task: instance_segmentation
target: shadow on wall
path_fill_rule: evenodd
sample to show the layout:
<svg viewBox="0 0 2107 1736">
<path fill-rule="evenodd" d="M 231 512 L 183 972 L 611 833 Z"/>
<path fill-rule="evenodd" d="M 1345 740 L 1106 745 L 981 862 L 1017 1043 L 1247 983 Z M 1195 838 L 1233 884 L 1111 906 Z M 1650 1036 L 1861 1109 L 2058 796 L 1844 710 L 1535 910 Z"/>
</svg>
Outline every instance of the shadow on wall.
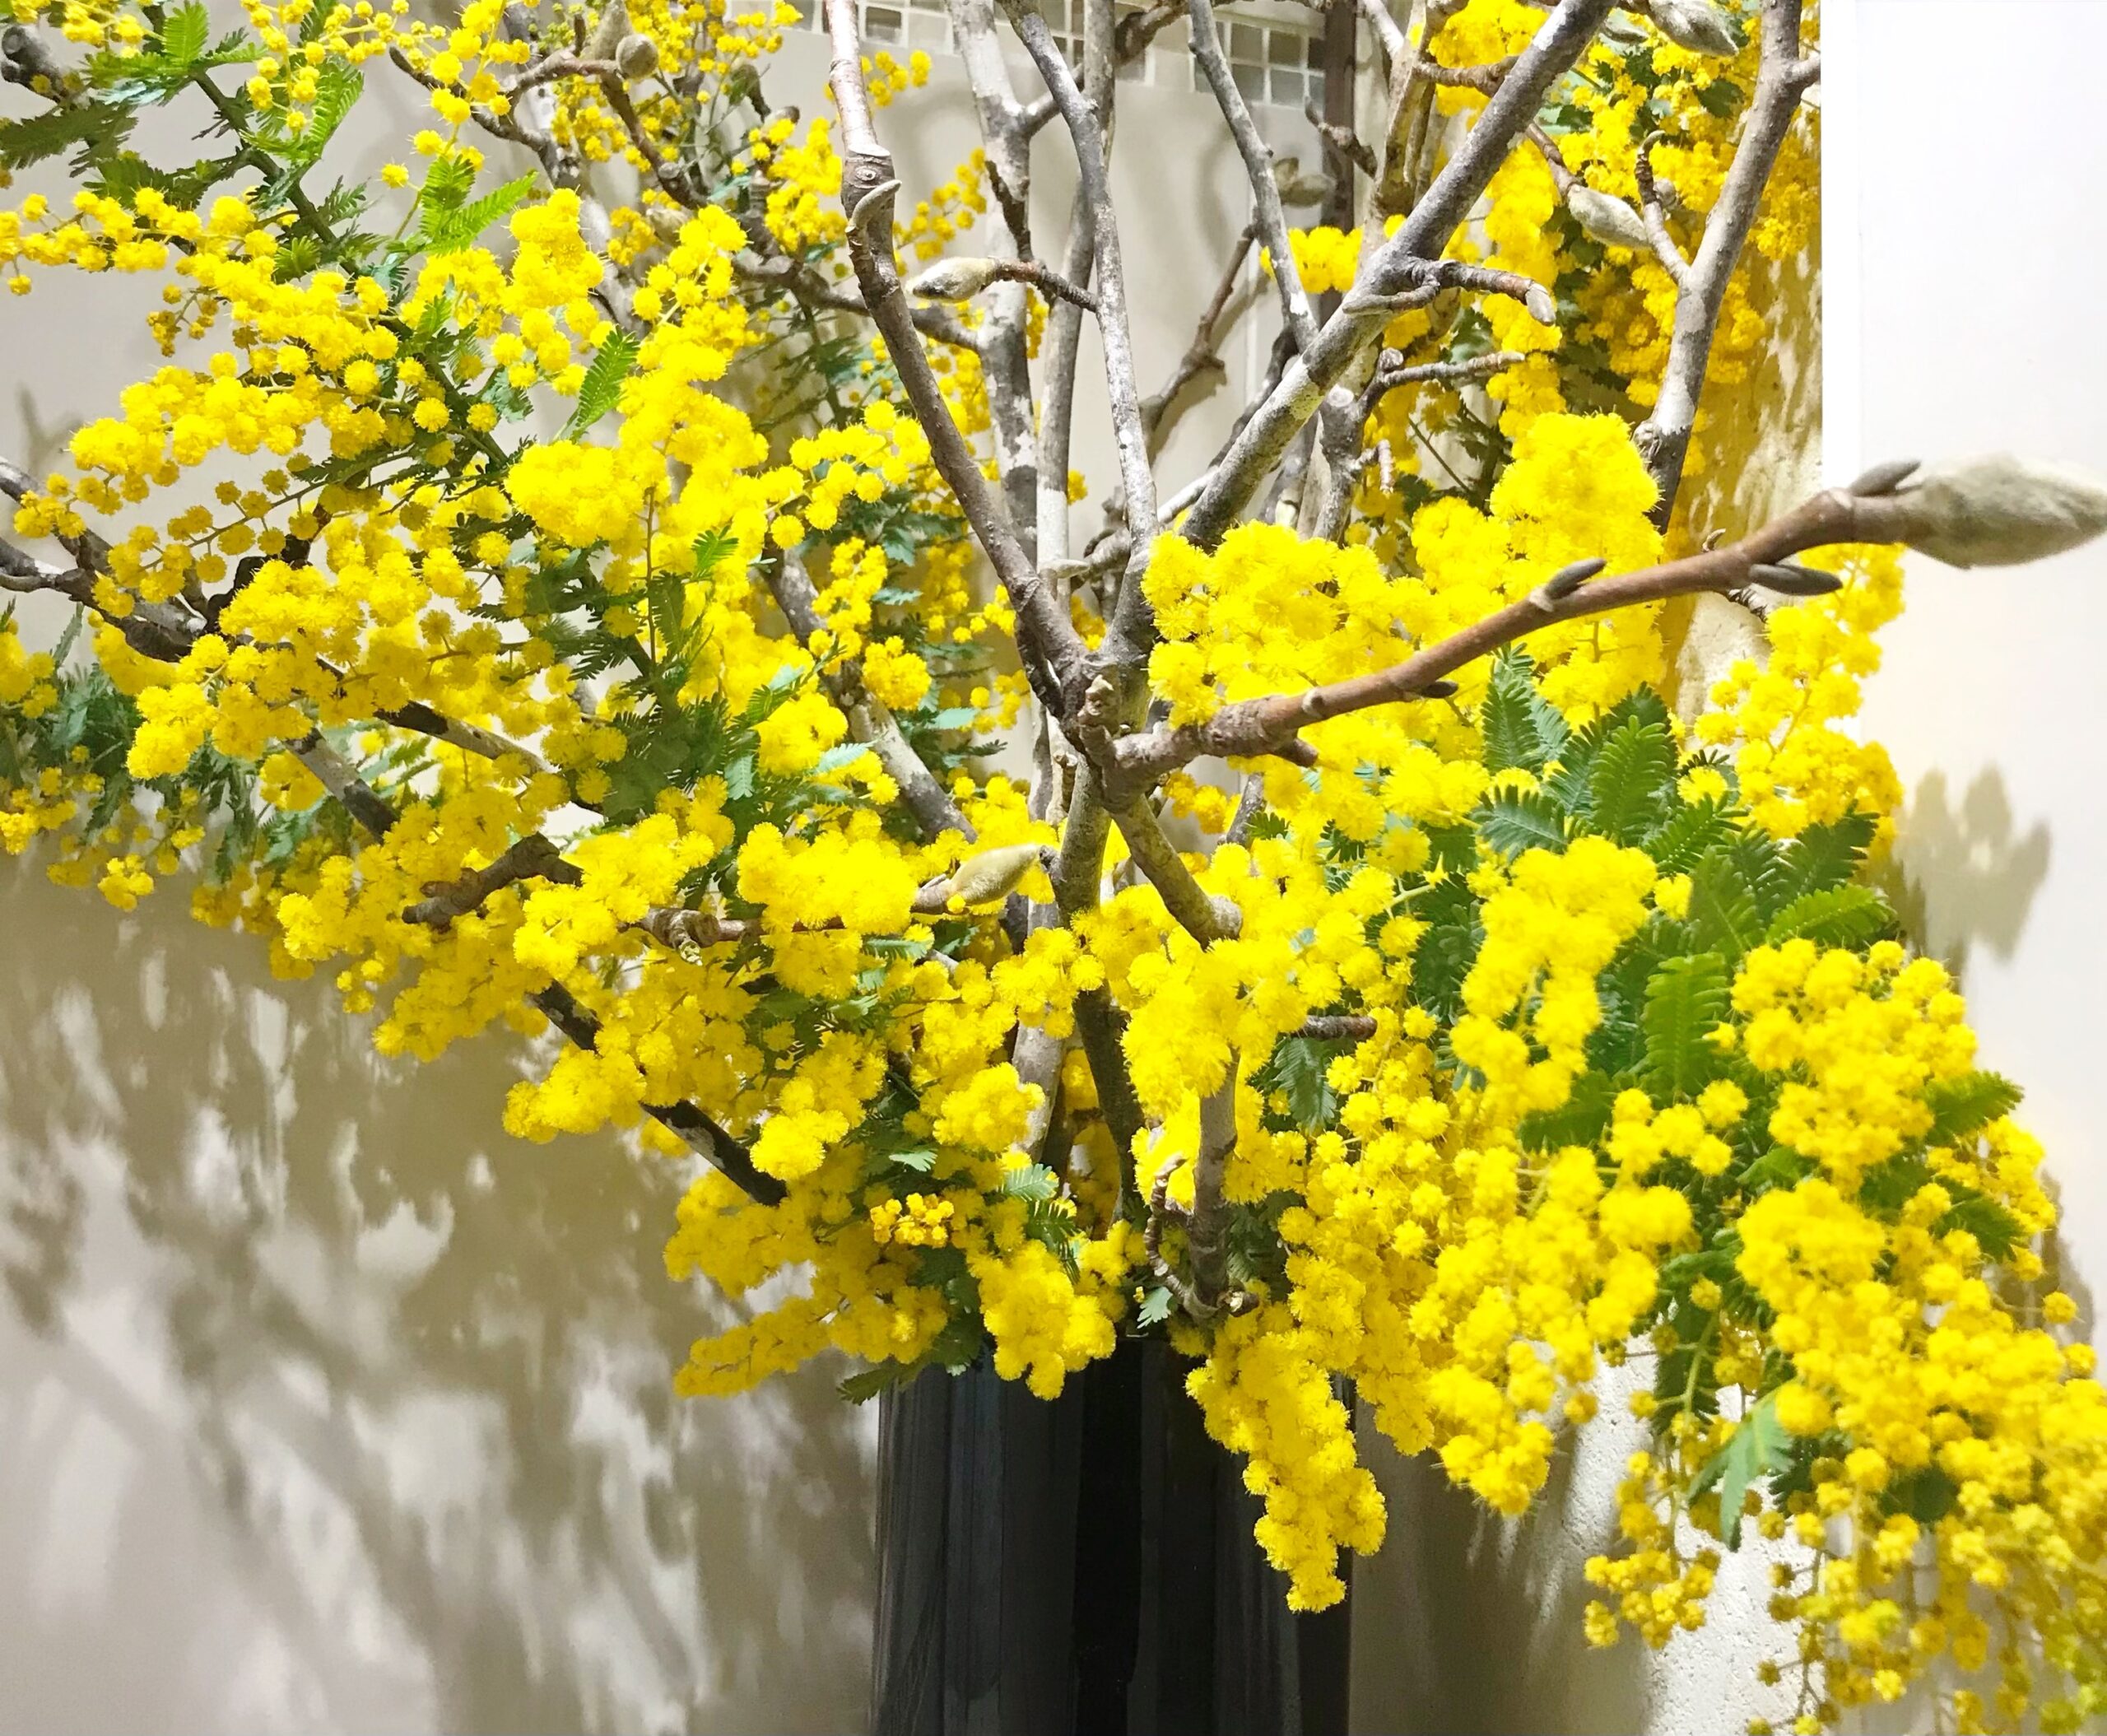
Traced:
<svg viewBox="0 0 2107 1736">
<path fill-rule="evenodd" d="M 836 1399 L 826 1368 L 737 1402 L 677 1401 L 668 1377 L 691 1337 L 729 1322 L 729 1308 L 667 1282 L 658 1260 L 682 1172 L 606 1139 L 528 1147 L 498 1132 L 512 1059 L 495 1039 L 420 1068 L 384 1063 L 323 983 L 270 984 L 254 942 L 190 924 L 172 887 L 129 919 L 16 865 L 0 870 L 0 1723 L 32 1729 L 832 1731 L 863 1723 L 873 1565 L 868 1505 L 871 1418 Z"/>
<path fill-rule="evenodd" d="M 1979 772 L 1956 803 L 1942 770 L 1926 774 L 1897 817 L 1901 849 L 1886 869 L 1883 887 L 1900 917 L 1905 932 L 1959 975 L 1965 975 L 1973 949 L 1980 943 L 1999 960 L 2011 960 L 2019 946 L 2035 899 L 2047 877 L 2050 854 L 2049 826 L 2039 819 L 2021 835 L 2002 771 L 1993 766 Z M 1936 905 L 1926 894 L 1937 887 Z"/>
<path fill-rule="evenodd" d="M 1561 1452 L 1536 1504 L 1522 1520 L 1505 1521 L 1451 1483 L 1435 1458 L 1404 1459 L 1365 1419 L 1360 1442 L 1388 1502 L 1388 1538 L 1378 1557 L 1354 1561 L 1354 1595 L 1363 1613 L 1354 1633 L 1354 1728 L 1384 1736 L 1488 1736 L 1509 1731 L 1632 1732 L 1647 1727 L 1645 1675 L 1629 1645 L 1607 1653 L 1588 1646 L 1580 1617 L 1589 1594 L 1573 1557 L 1601 1547 L 1592 1520 L 1577 1515 L 1574 1455 Z M 1370 1632 L 1369 1605 L 1379 1603 L 1387 1620 L 1381 1637 Z"/>
</svg>

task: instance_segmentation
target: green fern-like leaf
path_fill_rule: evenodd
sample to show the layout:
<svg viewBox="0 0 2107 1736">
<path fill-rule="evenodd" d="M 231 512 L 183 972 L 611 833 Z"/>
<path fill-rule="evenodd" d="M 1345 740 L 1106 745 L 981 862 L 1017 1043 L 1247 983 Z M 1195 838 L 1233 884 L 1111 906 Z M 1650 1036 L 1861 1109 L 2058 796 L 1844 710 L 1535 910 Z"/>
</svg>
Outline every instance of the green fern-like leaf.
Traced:
<svg viewBox="0 0 2107 1736">
<path fill-rule="evenodd" d="M 1760 917 L 1766 924 L 1776 916 L 1794 894 L 1787 855 L 1779 843 L 1766 833 L 1746 828 L 1737 832 L 1728 849 L 1743 882 L 1753 896 Z"/>
<path fill-rule="evenodd" d="M 186 3 L 167 12 L 160 35 L 160 54 L 174 67 L 187 67 L 202 56 L 209 40 L 210 20 L 206 6 L 199 0 L 188 0 Z"/>
<path fill-rule="evenodd" d="M 1730 1549 L 1737 1549 L 1741 1535 L 1745 1496 L 1751 1486 L 1782 1472 L 1790 1461 L 1790 1437 L 1775 1417 L 1775 1394 L 1763 1397 L 1740 1422 L 1726 1443 L 1700 1469 L 1691 1492 L 1696 1496 L 1716 1486 L 1719 1488 L 1720 1536 Z"/>
<path fill-rule="evenodd" d="M 426 213 L 444 212 L 459 208 L 473 184 L 475 169 L 467 161 L 454 156 L 435 160 L 428 173 L 419 198 Z"/>
<path fill-rule="evenodd" d="M 1933 1124 L 1926 1137 L 1928 1144 L 1942 1147 L 1965 1138 L 2011 1112 L 2021 1100 L 2022 1091 L 2013 1082 L 1994 1073 L 1978 1071 L 1928 1085 L 1923 1096 L 1933 1115 Z"/>
<path fill-rule="evenodd" d="M 1875 938 L 1893 925 L 1893 916 L 1884 899 L 1873 889 L 1862 885 L 1847 884 L 1797 896 L 1773 918 L 1765 937 L 1770 944 L 1777 945 L 1794 938 L 1807 938 L 1828 947 L 1856 947 Z"/>
<path fill-rule="evenodd" d="M 1677 758 L 1666 724 L 1633 718 L 1608 738 L 1595 758 L 1590 780 L 1593 830 L 1619 843 L 1637 842 L 1661 822 L 1671 799 Z"/>
<path fill-rule="evenodd" d="M 1484 743 L 1484 761 L 1488 770 L 1495 772 L 1517 766 L 1534 770 L 1542 764 L 1541 752 L 1525 694 L 1526 677 L 1515 674 L 1513 659 L 1502 659 L 1495 666 L 1478 717 Z"/>
<path fill-rule="evenodd" d="M 1689 914 L 1700 943 L 1733 960 L 1762 942 L 1766 929 L 1757 900 L 1730 845 L 1714 849 L 1692 869 L 1692 891 Z"/>
<path fill-rule="evenodd" d="M 1493 849 L 1509 859 L 1534 847 L 1562 852 L 1567 842 L 1563 815 L 1556 803 L 1542 792 L 1501 792 L 1484 806 L 1476 816 L 1481 834 Z"/>
<path fill-rule="evenodd" d="M 1556 766 L 1547 772 L 1545 789 L 1572 814 L 1584 817 L 1592 812 L 1593 800 L 1592 783 L 1595 762 L 1607 743 L 1627 725 L 1658 724 L 1666 729 L 1667 715 L 1665 705 L 1650 689 L 1640 688 L 1581 729 L 1571 732 L 1556 756 Z"/>
<path fill-rule="evenodd" d="M 640 341 L 630 333 L 616 330 L 600 347 L 582 380 L 577 404 L 565 426 L 562 438 L 574 440 L 616 407 L 622 385 L 630 373 L 640 347 Z"/>
<path fill-rule="evenodd" d="M 1719 1053 L 1708 1040 L 1709 1033 L 1725 1018 L 1728 1006 L 1728 972 L 1726 960 L 1718 953 L 1708 952 L 1665 961 L 1648 982 L 1642 1023 L 1645 1039 L 1644 1074 L 1647 1089 L 1658 1103 L 1691 1096 L 1717 1074 Z"/>
<path fill-rule="evenodd" d="M 309 164 L 319 160 L 327 143 L 347 116 L 363 91 L 363 77 L 356 68 L 341 60 L 326 60 L 318 74 L 318 86 L 309 128 L 300 135 L 298 157 Z"/>
<path fill-rule="evenodd" d="M 2008 1259 L 2027 1240 L 2025 1230 L 2010 1212 L 1991 1199 L 1979 1195 L 1959 1202 L 1933 1225 L 1934 1233 L 1941 1236 L 1961 1229 L 1974 1236 L 1985 1255 L 1994 1261 Z"/>
<path fill-rule="evenodd" d="M 1486 770 L 1495 772 L 1517 767 L 1538 772 L 1564 747 L 1568 732 L 1560 714 L 1537 692 L 1533 682 L 1534 665 L 1525 655 L 1508 651 L 1497 659 L 1478 717 L 1484 740 Z"/>
<path fill-rule="evenodd" d="M 128 136 L 134 117 L 124 108 L 109 104 L 87 102 L 65 108 L 55 108 L 28 119 L 0 122 L 0 170 L 20 170 L 77 147 L 77 170 L 114 156 Z"/>
<path fill-rule="evenodd" d="M 1648 852 L 1654 856 L 1662 875 L 1686 873 L 1712 849 L 1731 837 L 1733 824 L 1729 811 L 1708 800 L 1679 807 L 1647 842 Z"/>
<path fill-rule="evenodd" d="M 519 177 L 480 198 L 428 217 L 422 240 L 428 253 L 440 254 L 462 251 L 475 244 L 486 230 L 507 216 L 529 195 L 537 179 L 531 174 Z"/>
<path fill-rule="evenodd" d="M 1794 842 L 1788 863 L 1793 892 L 1797 895 L 1827 890 L 1850 882 L 1858 874 L 1871 843 L 1877 823 L 1872 816 L 1855 812 L 1836 822 L 1808 827 Z"/>
</svg>

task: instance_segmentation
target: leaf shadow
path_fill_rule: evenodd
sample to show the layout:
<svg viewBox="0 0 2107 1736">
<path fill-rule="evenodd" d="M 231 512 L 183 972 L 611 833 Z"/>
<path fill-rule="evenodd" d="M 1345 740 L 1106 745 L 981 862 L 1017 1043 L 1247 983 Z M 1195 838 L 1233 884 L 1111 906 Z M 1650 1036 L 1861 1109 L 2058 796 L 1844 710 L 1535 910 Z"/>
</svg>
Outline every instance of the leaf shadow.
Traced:
<svg viewBox="0 0 2107 1736">
<path fill-rule="evenodd" d="M 669 1378 L 689 1339 L 737 1318 L 731 1305 L 668 1282 L 658 1257 L 686 1172 L 612 1138 L 533 1147 L 505 1138 L 497 1116 L 520 1055 L 491 1037 L 421 1067 L 384 1062 L 324 982 L 272 983 L 253 941 L 191 924 L 171 887 L 128 918 L 12 864 L 0 870 L 0 1546 L 22 1566 L 0 1603 L 0 1673 L 13 1721 L 52 1728 L 831 1730 L 863 1721 L 875 1570 L 870 1524 L 871 1417 L 839 1402 L 823 1366 L 736 1401 L 677 1402 Z"/>
<path fill-rule="evenodd" d="M 2035 898 L 2048 876 L 2051 849 L 2050 827 L 2041 819 L 2021 832 L 2002 770 L 1990 766 L 1979 772 L 1956 800 L 1943 770 L 1924 775 L 1898 817 L 1898 847 L 1882 871 L 1883 886 L 1909 933 L 1962 978 L 1974 947 L 1982 944 L 1999 959 L 2011 959 L 2021 942 Z"/>
</svg>

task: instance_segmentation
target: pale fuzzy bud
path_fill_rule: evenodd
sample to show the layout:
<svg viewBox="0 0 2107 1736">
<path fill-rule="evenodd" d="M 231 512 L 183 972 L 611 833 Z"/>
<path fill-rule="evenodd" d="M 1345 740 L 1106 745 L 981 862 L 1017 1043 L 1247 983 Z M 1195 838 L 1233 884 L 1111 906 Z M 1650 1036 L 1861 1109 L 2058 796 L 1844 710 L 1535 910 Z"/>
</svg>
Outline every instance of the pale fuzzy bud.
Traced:
<svg viewBox="0 0 2107 1736">
<path fill-rule="evenodd" d="M 918 906 L 933 905 L 939 909 L 953 900 L 968 905 L 985 904 L 1007 896 L 1031 870 L 1043 864 L 1043 846 L 1026 844 L 993 848 L 966 859 L 948 878 L 935 883 L 917 899 Z"/>
<path fill-rule="evenodd" d="M 1576 182 L 1566 191 L 1565 203 L 1584 233 L 1601 244 L 1649 253 L 1652 245 L 1644 223 L 1638 212 L 1623 201 Z"/>
<path fill-rule="evenodd" d="M 1730 57 L 1737 52 L 1739 45 L 1726 14 L 1708 0 L 1647 0 L 1646 10 L 1663 34 L 1680 47 L 1694 53 L 1719 57 Z"/>
<path fill-rule="evenodd" d="M 2107 488 L 2089 473 L 2068 467 L 2001 454 L 1933 467 L 1906 483 L 1883 504 L 1882 528 L 1913 548 L 1955 567 L 2015 565 L 2041 559 L 2079 547 L 2107 530 Z"/>
<path fill-rule="evenodd" d="M 966 301 L 984 291 L 997 280 L 1002 269 L 1000 262 L 992 258 L 968 256 L 940 260 L 905 283 L 909 294 L 926 299 L 951 301 Z"/>
<path fill-rule="evenodd" d="M 618 72 L 626 80 L 634 81 L 645 77 L 656 70 L 659 62 L 658 50 L 652 39 L 640 34 L 631 34 L 622 37 L 616 49 L 614 58 Z"/>
<path fill-rule="evenodd" d="M 584 49 L 584 58 L 606 62 L 613 58 L 618 46 L 629 30 L 625 0 L 609 0 L 597 20 Z"/>
</svg>

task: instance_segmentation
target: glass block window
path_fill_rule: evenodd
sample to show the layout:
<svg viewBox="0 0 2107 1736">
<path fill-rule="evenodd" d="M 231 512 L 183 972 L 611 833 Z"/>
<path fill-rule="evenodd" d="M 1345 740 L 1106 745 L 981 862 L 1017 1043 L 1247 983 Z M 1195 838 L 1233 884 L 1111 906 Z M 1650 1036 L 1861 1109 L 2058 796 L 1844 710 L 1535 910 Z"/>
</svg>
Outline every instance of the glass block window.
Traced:
<svg viewBox="0 0 2107 1736">
<path fill-rule="evenodd" d="M 1265 24 L 1217 18 L 1217 29 L 1237 87 L 1248 101 L 1300 110 L 1307 102 L 1322 107 L 1323 100 L 1323 44 L 1320 35 L 1312 30 L 1271 21 Z M 1192 88 L 1204 91 L 1206 81 L 1197 62 L 1189 63 Z"/>
<path fill-rule="evenodd" d="M 1300 110 L 1306 102 L 1323 103 L 1322 40 L 1317 31 L 1292 24 L 1218 17 L 1217 25 L 1236 84 L 1249 102 Z M 857 0 L 863 40 L 889 49 L 945 53 L 951 51 L 949 20 L 943 0 Z M 1202 91 L 1206 84 L 1188 49 L 1187 27 L 1182 21 L 1160 33 L 1145 53 L 1119 72 L 1123 81 Z M 1079 66 L 1084 21 L 1084 0 L 1040 0 L 1054 43 L 1072 67 Z M 826 27 L 818 0 L 790 0 L 800 14 L 798 27 L 822 33 Z M 1133 16 L 1142 8 L 1121 4 L 1119 16 Z"/>
</svg>

